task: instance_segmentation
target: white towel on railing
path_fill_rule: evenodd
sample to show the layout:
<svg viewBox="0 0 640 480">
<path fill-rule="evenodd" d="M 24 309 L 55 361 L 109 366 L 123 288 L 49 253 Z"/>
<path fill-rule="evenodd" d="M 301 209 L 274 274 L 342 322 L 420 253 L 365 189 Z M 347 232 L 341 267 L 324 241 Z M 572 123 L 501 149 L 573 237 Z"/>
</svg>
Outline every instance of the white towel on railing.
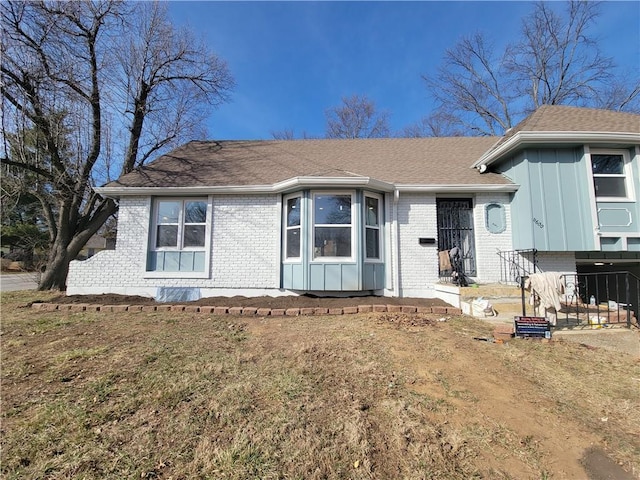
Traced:
<svg viewBox="0 0 640 480">
<path fill-rule="evenodd" d="M 561 308 L 560 300 L 565 291 L 564 278 L 562 272 L 544 272 L 530 275 L 526 280 L 524 286 L 526 290 L 531 291 L 531 301 L 533 304 L 534 295 L 538 296 L 540 302 L 540 306 L 544 308 L 546 316 L 548 316 L 552 325 L 556 325 L 556 314 Z"/>
</svg>

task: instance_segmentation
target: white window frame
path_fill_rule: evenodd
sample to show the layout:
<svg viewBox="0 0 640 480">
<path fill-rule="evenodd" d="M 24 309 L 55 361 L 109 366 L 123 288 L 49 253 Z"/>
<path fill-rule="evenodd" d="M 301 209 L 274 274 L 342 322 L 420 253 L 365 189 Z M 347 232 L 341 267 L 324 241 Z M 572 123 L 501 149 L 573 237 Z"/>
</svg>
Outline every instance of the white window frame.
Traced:
<svg viewBox="0 0 640 480">
<path fill-rule="evenodd" d="M 283 214 L 282 218 L 283 232 L 283 239 L 282 243 L 283 247 L 282 256 L 284 263 L 298 263 L 302 261 L 302 253 L 303 245 L 302 236 L 304 233 L 304 221 L 303 196 L 302 192 L 298 192 L 283 197 Z M 300 224 L 296 226 L 289 226 L 287 217 L 288 213 L 288 201 L 295 198 L 300 198 Z M 299 255 L 296 257 L 287 257 L 288 245 L 288 231 L 299 229 L 300 241 Z"/>
<path fill-rule="evenodd" d="M 374 193 L 366 192 L 364 194 L 362 225 L 363 223 L 363 257 L 365 262 L 370 263 L 383 263 L 383 254 L 384 248 L 383 244 L 382 225 L 383 201 L 382 196 Z M 368 229 L 377 231 L 378 241 L 378 257 L 368 257 L 367 250 L 367 239 L 366 234 Z M 377 200 L 378 204 L 377 221 L 377 226 L 369 226 L 367 223 L 367 198 L 371 198 Z"/>
<path fill-rule="evenodd" d="M 145 267 L 144 278 L 209 278 L 210 274 L 212 223 L 212 196 L 204 197 L 199 196 L 197 197 L 154 197 L 150 203 L 151 218 L 148 251 L 203 251 L 205 255 L 204 266 L 204 271 L 183 272 L 177 271 L 163 271 L 147 270 L 147 265 L 146 260 L 144 263 Z M 184 213 L 185 203 L 191 201 L 203 201 L 206 203 L 205 238 L 204 246 L 190 247 L 183 247 L 184 217 Z M 164 201 L 181 202 L 181 206 L 178 221 L 178 246 L 174 246 L 156 247 L 158 226 L 157 215 L 159 204 Z M 203 225 L 199 222 L 190 224 Z"/>
<path fill-rule="evenodd" d="M 311 195 L 312 219 L 309 231 L 310 239 L 309 238 L 310 254 L 310 263 L 346 263 L 355 262 L 356 254 L 356 235 L 355 196 L 355 190 L 332 190 L 330 191 L 312 191 Z M 350 227 L 351 256 L 320 256 L 316 257 L 315 252 L 315 233 L 316 227 Z M 316 224 L 315 214 L 316 200 L 316 196 L 332 196 L 330 195 L 343 196 L 349 195 L 351 198 L 351 218 L 349 224 Z"/>
<path fill-rule="evenodd" d="M 598 202 L 626 202 L 635 201 L 635 195 L 632 178 L 633 173 L 629 153 L 626 149 L 601 149 L 595 148 L 589 150 L 589 158 L 588 167 L 595 199 Z M 623 174 L 593 174 L 593 162 L 592 155 L 618 155 L 622 157 L 623 163 Z M 626 197 L 612 197 L 598 196 L 595 187 L 595 178 L 624 178 L 624 182 L 626 194 Z"/>
</svg>

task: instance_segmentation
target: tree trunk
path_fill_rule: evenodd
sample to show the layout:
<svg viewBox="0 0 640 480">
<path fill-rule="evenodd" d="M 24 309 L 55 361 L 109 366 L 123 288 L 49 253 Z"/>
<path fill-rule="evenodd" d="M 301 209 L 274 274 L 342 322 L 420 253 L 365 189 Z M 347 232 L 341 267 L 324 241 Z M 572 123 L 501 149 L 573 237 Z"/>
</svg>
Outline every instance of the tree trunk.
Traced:
<svg viewBox="0 0 640 480">
<path fill-rule="evenodd" d="M 94 213 L 91 219 L 79 230 L 77 226 L 69 227 L 66 221 L 60 221 L 57 231 L 48 255 L 46 267 L 40 278 L 38 290 L 56 290 L 65 291 L 70 262 L 74 260 L 91 236 L 95 234 L 111 215 L 117 211 L 117 206 L 113 200 L 107 199 Z M 62 203 L 59 208 L 63 218 L 68 219 L 70 215 L 70 203 Z"/>
<path fill-rule="evenodd" d="M 55 290 L 66 291 L 66 281 L 69 268 L 69 263 L 76 257 L 71 255 L 67 252 L 66 248 L 58 249 L 54 247 L 56 252 L 54 256 L 50 255 L 45 271 L 41 274 L 38 286 L 38 290 L 42 291 L 47 290 Z"/>
</svg>

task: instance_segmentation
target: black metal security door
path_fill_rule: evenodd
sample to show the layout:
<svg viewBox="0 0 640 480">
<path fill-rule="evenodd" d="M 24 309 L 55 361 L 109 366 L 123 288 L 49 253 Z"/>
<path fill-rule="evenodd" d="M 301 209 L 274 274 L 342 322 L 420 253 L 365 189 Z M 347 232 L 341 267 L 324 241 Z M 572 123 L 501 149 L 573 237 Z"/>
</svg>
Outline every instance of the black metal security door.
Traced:
<svg viewBox="0 0 640 480">
<path fill-rule="evenodd" d="M 438 245 L 438 251 L 448 251 L 457 246 L 462 252 L 462 261 L 465 275 L 472 276 L 476 274 L 473 212 L 472 199 L 437 199 L 436 203 L 437 209 Z M 440 272 L 442 274 L 447 275 L 451 272 Z"/>
</svg>

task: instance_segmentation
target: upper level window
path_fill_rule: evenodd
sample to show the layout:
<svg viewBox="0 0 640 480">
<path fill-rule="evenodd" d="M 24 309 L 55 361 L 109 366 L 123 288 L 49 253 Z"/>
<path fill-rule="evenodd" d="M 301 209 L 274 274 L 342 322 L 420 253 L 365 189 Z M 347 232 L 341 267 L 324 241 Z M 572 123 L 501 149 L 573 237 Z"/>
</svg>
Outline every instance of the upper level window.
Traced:
<svg viewBox="0 0 640 480">
<path fill-rule="evenodd" d="M 366 248 L 365 255 L 367 259 L 380 259 L 380 236 L 381 214 L 380 207 L 381 203 L 379 198 L 366 195 L 365 198 L 365 240 Z"/>
<path fill-rule="evenodd" d="M 301 196 L 297 196 L 286 199 L 285 224 L 285 259 L 300 258 L 301 254 Z"/>
<path fill-rule="evenodd" d="M 595 193 L 596 198 L 626 199 L 630 197 L 629 187 L 627 181 L 627 164 L 625 152 L 619 151 L 592 151 L 591 156 L 592 171 Z"/>
<path fill-rule="evenodd" d="M 314 258 L 331 257 L 352 257 L 352 194 L 332 194 L 318 193 L 313 196 L 314 222 Z"/>
</svg>

